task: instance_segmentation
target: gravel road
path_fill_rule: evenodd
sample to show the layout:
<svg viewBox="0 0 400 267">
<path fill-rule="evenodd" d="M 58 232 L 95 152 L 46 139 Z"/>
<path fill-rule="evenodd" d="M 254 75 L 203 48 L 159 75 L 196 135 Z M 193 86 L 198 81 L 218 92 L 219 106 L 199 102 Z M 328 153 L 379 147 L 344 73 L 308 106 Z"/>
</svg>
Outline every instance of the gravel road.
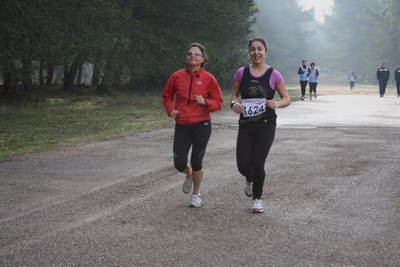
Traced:
<svg viewBox="0 0 400 267">
<path fill-rule="evenodd" d="M 213 117 L 213 131 L 204 162 L 205 175 L 202 187 L 203 206 L 199 208 L 188 208 L 190 196 L 182 193 L 181 188 L 184 176 L 175 170 L 172 163 L 172 147 L 173 129 L 169 128 L 102 142 L 93 143 L 42 153 L 13 158 L 0 162 L 0 266 L 400 266 L 400 98 L 390 94 L 382 98 L 375 95 L 321 95 L 317 99 L 295 102 L 286 109 L 278 110 L 278 127 L 275 141 L 266 164 L 267 177 L 264 189 L 264 214 L 250 214 L 251 200 L 244 195 L 244 178 L 238 174 L 235 161 L 235 146 L 237 130 L 237 117 L 229 111 L 215 113 Z"/>
</svg>

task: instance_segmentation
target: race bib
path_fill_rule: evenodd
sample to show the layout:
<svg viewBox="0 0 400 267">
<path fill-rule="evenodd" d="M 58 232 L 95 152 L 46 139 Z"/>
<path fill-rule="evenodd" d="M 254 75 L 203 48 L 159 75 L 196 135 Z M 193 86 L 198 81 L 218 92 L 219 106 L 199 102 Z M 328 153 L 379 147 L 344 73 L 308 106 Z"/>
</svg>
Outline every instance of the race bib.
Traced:
<svg viewBox="0 0 400 267">
<path fill-rule="evenodd" d="M 242 99 L 242 104 L 244 109 L 244 113 L 243 116 L 246 117 L 251 117 L 256 116 L 265 112 L 266 110 L 266 99 L 262 98 L 253 98 L 251 99 Z"/>
</svg>

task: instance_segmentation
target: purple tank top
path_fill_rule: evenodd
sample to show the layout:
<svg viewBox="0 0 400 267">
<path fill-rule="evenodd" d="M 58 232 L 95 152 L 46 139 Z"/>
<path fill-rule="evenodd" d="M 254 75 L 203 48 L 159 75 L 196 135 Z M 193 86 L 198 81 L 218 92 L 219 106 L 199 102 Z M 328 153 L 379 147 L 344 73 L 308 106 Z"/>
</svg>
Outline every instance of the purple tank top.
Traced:
<svg viewBox="0 0 400 267">
<path fill-rule="evenodd" d="M 272 89 L 276 89 L 276 86 L 284 80 L 283 76 L 276 70 L 274 69 L 271 75 L 270 82 L 269 82 Z M 244 67 L 242 67 L 238 69 L 234 76 L 234 79 L 238 82 L 240 83 L 242 79 L 244 71 Z M 251 75 L 256 78 L 258 78 L 265 74 L 265 73 L 260 74 L 262 75 L 257 76 L 252 74 L 250 69 L 250 71 Z M 268 65 L 266 71 L 270 68 Z"/>
</svg>

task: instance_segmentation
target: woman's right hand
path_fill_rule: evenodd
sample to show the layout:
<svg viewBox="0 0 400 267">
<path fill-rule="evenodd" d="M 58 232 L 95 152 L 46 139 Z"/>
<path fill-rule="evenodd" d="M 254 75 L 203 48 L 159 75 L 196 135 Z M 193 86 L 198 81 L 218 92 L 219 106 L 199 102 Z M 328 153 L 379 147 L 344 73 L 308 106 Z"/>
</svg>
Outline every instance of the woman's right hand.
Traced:
<svg viewBox="0 0 400 267">
<path fill-rule="evenodd" d="M 240 114 L 244 114 L 244 110 L 242 104 L 238 103 L 236 103 L 233 105 L 233 109 L 232 107 L 233 112 Z"/>
<path fill-rule="evenodd" d="M 177 110 L 172 110 L 170 114 L 170 117 L 174 119 L 176 118 L 179 113 L 179 111 Z"/>
</svg>

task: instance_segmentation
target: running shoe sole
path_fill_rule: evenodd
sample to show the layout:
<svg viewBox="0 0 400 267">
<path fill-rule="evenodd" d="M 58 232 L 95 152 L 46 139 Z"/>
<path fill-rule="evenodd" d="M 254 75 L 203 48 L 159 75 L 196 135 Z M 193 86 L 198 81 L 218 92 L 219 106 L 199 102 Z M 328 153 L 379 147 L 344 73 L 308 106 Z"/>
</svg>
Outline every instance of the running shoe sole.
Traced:
<svg viewBox="0 0 400 267">
<path fill-rule="evenodd" d="M 251 212 L 254 213 L 263 213 L 264 211 L 264 209 L 252 209 Z"/>
<path fill-rule="evenodd" d="M 264 211 L 264 209 L 262 205 L 262 201 L 260 200 L 253 200 L 253 203 L 251 211 L 253 213 L 263 213 Z"/>
</svg>

